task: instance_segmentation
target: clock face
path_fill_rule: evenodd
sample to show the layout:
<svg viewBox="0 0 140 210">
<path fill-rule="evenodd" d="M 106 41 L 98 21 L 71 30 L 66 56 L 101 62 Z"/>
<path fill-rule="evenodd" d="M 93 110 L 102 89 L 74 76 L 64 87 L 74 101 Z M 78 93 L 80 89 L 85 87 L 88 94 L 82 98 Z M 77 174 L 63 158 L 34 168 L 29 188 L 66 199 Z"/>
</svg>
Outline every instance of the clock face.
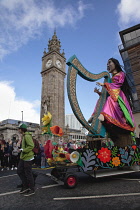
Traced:
<svg viewBox="0 0 140 210">
<path fill-rule="evenodd" d="M 46 62 L 46 66 L 47 68 L 51 66 L 52 62 L 52 60 L 50 59 Z"/>
<path fill-rule="evenodd" d="M 61 68 L 62 66 L 62 64 L 60 60 L 56 60 L 56 64 L 58 68 Z"/>
</svg>

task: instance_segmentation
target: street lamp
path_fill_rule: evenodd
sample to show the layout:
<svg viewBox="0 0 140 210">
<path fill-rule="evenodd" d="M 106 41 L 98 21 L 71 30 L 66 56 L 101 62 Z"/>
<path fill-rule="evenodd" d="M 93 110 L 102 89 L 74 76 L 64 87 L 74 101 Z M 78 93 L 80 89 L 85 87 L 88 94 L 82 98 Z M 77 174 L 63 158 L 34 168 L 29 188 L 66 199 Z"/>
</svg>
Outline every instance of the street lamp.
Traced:
<svg viewBox="0 0 140 210">
<path fill-rule="evenodd" d="M 21 111 L 22 113 L 22 123 L 23 121 L 23 111 Z"/>
</svg>

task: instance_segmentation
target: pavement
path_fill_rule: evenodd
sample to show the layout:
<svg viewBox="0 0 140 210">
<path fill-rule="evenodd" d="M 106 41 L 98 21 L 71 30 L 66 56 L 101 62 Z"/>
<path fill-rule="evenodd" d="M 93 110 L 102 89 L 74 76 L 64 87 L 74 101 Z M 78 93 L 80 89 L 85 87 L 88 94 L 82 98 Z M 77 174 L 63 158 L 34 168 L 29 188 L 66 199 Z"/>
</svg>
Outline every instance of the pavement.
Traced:
<svg viewBox="0 0 140 210">
<path fill-rule="evenodd" d="M 140 172 L 135 172 L 137 173 L 123 175 L 100 178 L 96 179 L 81 172 L 77 173 L 79 181 L 77 187 L 73 189 L 69 189 L 65 188 L 63 182 L 59 180 L 55 181 L 51 179 L 51 168 L 41 169 L 37 168 L 32 169 L 38 174 L 36 181 L 36 187 L 35 195 L 28 197 L 20 194 L 17 185 L 21 182 L 17 174 L 16 175 L 16 170 L 8 170 L 0 171 L 0 209 L 5 210 L 12 210 L 16 209 L 21 210 L 27 209 L 26 210 L 42 209 L 41 210 L 47 209 L 50 210 L 59 210 L 57 209 L 66 210 L 82 210 L 86 209 L 97 210 L 123 210 L 121 209 L 127 210 L 131 209 L 136 210 L 140 210 Z"/>
</svg>

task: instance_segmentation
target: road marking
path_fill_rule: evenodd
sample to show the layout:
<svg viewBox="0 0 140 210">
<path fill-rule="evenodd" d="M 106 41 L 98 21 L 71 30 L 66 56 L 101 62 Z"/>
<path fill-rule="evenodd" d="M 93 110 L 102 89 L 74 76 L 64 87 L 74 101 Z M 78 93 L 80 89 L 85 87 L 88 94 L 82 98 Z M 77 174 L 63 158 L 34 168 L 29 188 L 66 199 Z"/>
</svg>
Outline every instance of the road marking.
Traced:
<svg viewBox="0 0 140 210">
<path fill-rule="evenodd" d="M 0 196 L 8 195 L 18 193 L 21 191 L 19 189 L 18 191 L 14 191 L 5 193 L 1 193 Z"/>
<path fill-rule="evenodd" d="M 13 176 L 17 175 L 16 176 L 19 174 L 12 174 L 14 175 L 1 176 L 0 178 L 4 178 L 12 176 Z M 45 168 L 45 170 L 47 170 L 55 167 L 48 167 L 50 168 Z M 43 170 L 40 168 L 34 168 L 32 169 L 36 169 L 39 170 L 37 169 Z M 48 175 L 49 177 L 49 174 L 45 174 Z M 50 175 L 51 177 L 51 174 Z"/>
<path fill-rule="evenodd" d="M 64 182 L 51 175 L 50 173 L 46 173 L 46 177 L 47 176 L 51 177 L 51 179 L 60 185 L 64 185 Z"/>
<path fill-rule="evenodd" d="M 14 175 L 9 175 L 0 177 L 0 178 L 4 178 L 12 176 L 17 176 L 17 174 L 12 174 Z"/>
<path fill-rule="evenodd" d="M 10 192 L 2 193 L 1 192 L 0 196 L 11 195 L 12 194 L 19 193 L 21 191 L 19 190 Z M 39 188 L 36 188 L 36 190 L 41 189 L 49 188 L 59 186 L 59 184 L 55 184 L 53 185 L 43 186 Z"/>
<path fill-rule="evenodd" d="M 90 196 L 75 197 L 67 197 L 57 198 L 53 198 L 53 200 L 70 200 L 85 199 L 89 199 L 104 198 L 119 197 L 131 196 L 135 196 L 140 195 L 140 193 L 129 193 L 127 194 L 118 194 L 108 195 L 104 195 Z"/>
<path fill-rule="evenodd" d="M 55 184 L 53 185 L 43 186 L 41 187 L 42 189 L 47 188 L 58 186 L 60 184 Z"/>
<path fill-rule="evenodd" d="M 140 181 L 140 179 L 134 179 L 122 178 L 113 178 L 116 179 L 122 180 L 120 179 L 124 180 L 135 181 Z"/>
<path fill-rule="evenodd" d="M 51 174 L 50 173 L 46 173 L 46 176 L 50 176 L 51 178 Z"/>
</svg>

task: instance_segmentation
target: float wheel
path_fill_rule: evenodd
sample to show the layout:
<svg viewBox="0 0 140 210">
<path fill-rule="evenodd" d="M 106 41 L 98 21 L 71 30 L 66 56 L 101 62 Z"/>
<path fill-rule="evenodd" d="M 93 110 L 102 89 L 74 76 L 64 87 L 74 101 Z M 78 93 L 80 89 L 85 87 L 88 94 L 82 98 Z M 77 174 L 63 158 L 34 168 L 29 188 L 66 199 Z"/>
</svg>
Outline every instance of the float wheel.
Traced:
<svg viewBox="0 0 140 210">
<path fill-rule="evenodd" d="M 78 183 L 78 179 L 76 175 L 74 174 L 67 174 L 64 180 L 64 186 L 67 188 L 71 189 L 76 187 Z"/>
</svg>

